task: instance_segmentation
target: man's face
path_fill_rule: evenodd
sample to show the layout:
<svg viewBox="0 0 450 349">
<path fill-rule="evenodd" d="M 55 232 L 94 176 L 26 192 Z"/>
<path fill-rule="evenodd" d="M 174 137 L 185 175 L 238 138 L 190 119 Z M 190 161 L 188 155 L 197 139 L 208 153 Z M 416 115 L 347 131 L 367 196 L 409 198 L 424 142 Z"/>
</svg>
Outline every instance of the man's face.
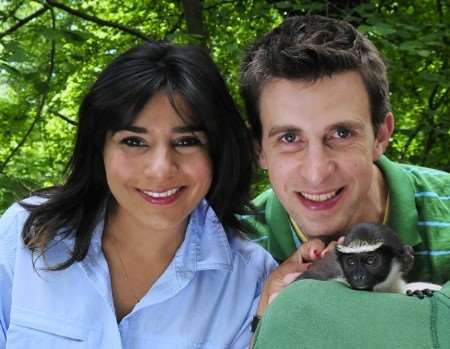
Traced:
<svg viewBox="0 0 450 349">
<path fill-rule="evenodd" d="M 384 152 L 393 129 L 393 116 L 389 113 L 375 136 L 371 122 L 369 101 L 367 93 L 359 73 L 351 71 L 322 78 L 314 83 L 296 80 L 276 79 L 267 82 L 262 90 L 260 98 L 260 114 L 262 126 L 262 136 L 260 158 L 260 166 L 268 170 L 270 182 L 277 196 L 290 215 L 309 237 L 330 236 L 340 233 L 351 224 L 362 221 L 374 221 L 373 212 L 384 207 L 383 197 L 384 183 L 379 170 L 373 163 Z"/>
</svg>

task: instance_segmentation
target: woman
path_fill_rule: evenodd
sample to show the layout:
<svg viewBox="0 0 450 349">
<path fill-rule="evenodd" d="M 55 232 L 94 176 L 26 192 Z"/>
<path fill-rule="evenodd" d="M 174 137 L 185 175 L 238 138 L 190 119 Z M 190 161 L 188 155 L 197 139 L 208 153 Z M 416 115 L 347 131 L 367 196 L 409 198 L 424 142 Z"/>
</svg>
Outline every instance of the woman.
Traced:
<svg viewBox="0 0 450 349">
<path fill-rule="evenodd" d="M 245 127 L 212 60 L 199 47 L 175 46 L 165 43 L 146 43 L 120 55 L 100 76 L 81 104 L 76 143 L 65 185 L 42 190 L 8 209 L 0 221 L 0 348 L 16 349 L 21 348 L 245 348 L 250 340 L 250 321 L 255 311 L 262 284 L 276 264 L 267 252 L 238 236 L 240 226 L 235 214 L 242 213 L 247 199 L 251 168 L 251 156 Z"/>
</svg>

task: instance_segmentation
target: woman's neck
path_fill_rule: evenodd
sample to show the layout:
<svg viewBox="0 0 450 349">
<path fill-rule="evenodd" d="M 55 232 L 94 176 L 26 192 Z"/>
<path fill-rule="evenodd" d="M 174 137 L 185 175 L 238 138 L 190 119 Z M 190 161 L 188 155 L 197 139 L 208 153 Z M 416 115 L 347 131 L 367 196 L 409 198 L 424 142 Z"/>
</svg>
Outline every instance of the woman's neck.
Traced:
<svg viewBox="0 0 450 349">
<path fill-rule="evenodd" d="M 119 321 L 132 310 L 139 300 L 150 290 L 153 285 L 161 276 L 174 258 L 176 252 L 184 239 L 186 228 L 186 222 L 179 227 L 168 229 L 157 229 L 144 223 L 137 221 L 132 216 L 118 210 L 107 210 L 102 241 L 102 248 L 110 269 L 112 291 L 117 317 Z"/>
<path fill-rule="evenodd" d="M 124 254 L 132 254 L 138 257 L 144 257 L 147 259 L 161 258 L 165 259 L 173 257 L 176 251 L 183 241 L 187 226 L 187 222 L 175 227 L 157 229 L 135 219 L 122 210 L 114 209 L 110 209 L 107 213 L 105 221 L 104 236 L 112 235 L 114 239 Z"/>
</svg>

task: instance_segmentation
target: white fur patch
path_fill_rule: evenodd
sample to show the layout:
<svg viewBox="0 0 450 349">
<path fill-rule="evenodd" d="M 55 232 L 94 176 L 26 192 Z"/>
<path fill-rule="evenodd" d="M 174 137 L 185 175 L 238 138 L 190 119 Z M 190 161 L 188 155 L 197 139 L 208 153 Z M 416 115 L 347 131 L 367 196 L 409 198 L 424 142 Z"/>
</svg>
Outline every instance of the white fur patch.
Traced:
<svg viewBox="0 0 450 349">
<path fill-rule="evenodd" d="M 373 290 L 379 292 L 383 292 L 404 293 L 405 283 L 402 277 L 403 273 L 400 271 L 401 269 L 400 265 L 395 259 L 392 263 L 391 270 L 386 279 L 382 282 L 376 285 Z"/>
<path fill-rule="evenodd" d="M 437 291 L 441 289 L 443 287 L 440 285 L 431 283 L 421 282 L 411 282 L 413 283 L 409 283 L 404 286 L 404 294 L 408 290 L 412 291 L 428 289 Z"/>
<path fill-rule="evenodd" d="M 348 245 L 337 244 L 336 249 L 340 252 L 345 254 L 354 253 L 372 252 L 376 250 L 383 245 L 383 242 L 379 241 L 372 243 L 362 240 L 354 240 Z"/>
</svg>

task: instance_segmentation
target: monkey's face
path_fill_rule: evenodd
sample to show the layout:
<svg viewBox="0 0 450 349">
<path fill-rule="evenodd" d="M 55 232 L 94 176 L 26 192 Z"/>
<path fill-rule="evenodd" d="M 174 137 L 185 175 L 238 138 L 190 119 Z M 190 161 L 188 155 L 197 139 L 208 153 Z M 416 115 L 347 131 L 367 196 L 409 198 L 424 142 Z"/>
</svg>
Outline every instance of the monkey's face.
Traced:
<svg viewBox="0 0 450 349">
<path fill-rule="evenodd" d="M 384 281 L 387 277 L 391 269 L 392 258 L 392 254 L 387 251 L 383 248 L 371 252 L 351 253 L 338 253 L 338 257 L 344 273 L 345 277 L 352 288 L 360 290 L 373 290 L 374 286 Z"/>
</svg>

